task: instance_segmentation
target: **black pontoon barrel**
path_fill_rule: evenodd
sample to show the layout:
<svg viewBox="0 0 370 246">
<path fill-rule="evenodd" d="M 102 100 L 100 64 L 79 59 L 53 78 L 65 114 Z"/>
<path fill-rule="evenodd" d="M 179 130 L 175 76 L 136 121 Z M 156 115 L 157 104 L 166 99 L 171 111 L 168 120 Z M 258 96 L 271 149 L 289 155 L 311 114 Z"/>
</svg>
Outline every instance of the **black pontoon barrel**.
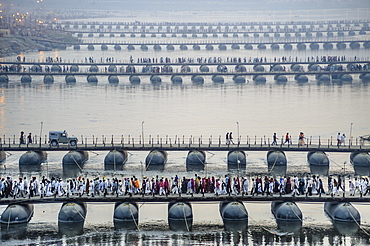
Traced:
<svg viewBox="0 0 370 246">
<path fill-rule="evenodd" d="M 44 83 L 46 84 L 50 84 L 54 83 L 54 77 L 51 75 L 45 75 L 44 78 Z"/>
<path fill-rule="evenodd" d="M 87 211 L 85 203 L 67 202 L 69 203 L 63 203 L 58 215 L 58 226 L 59 232 L 65 235 L 70 236 L 81 235 L 83 232 L 83 227 L 86 216 Z"/>
<path fill-rule="evenodd" d="M 146 158 L 145 162 L 146 168 L 147 170 L 156 169 L 163 169 L 165 164 L 167 161 L 167 153 L 166 151 L 158 150 L 153 150 L 151 151 L 150 151 Z"/>
<path fill-rule="evenodd" d="M 116 202 L 115 205 L 113 218 L 114 226 L 115 230 L 116 229 L 139 230 L 138 229 L 139 211 L 138 206 L 135 202 Z"/>
<path fill-rule="evenodd" d="M 229 151 L 227 155 L 227 161 L 228 169 L 231 170 L 229 169 L 245 170 L 246 166 L 246 155 L 244 151 L 238 150 L 232 150 L 234 151 Z"/>
<path fill-rule="evenodd" d="M 324 210 L 325 212 L 332 221 L 343 222 L 355 222 L 360 223 L 361 219 L 360 213 L 358 211 L 355 207 L 353 207 L 351 203 L 347 202 L 325 202 L 324 206 Z"/>
<path fill-rule="evenodd" d="M 5 74 L 1 74 L 0 77 L 0 84 L 3 83 L 8 83 L 9 81 L 9 79 L 7 75 Z"/>
<path fill-rule="evenodd" d="M 186 160 L 186 168 L 188 171 L 195 170 L 203 170 L 205 166 L 206 159 L 206 155 L 204 151 L 198 150 L 191 150 L 190 152 L 189 150 Z"/>
<path fill-rule="evenodd" d="M 68 84 L 75 84 L 76 82 L 76 77 L 75 79 L 74 75 L 67 75 L 65 78 L 65 82 Z"/>
<path fill-rule="evenodd" d="M 119 82 L 119 78 L 115 75 L 110 75 L 108 78 L 109 83 L 112 84 L 118 84 Z"/>
<path fill-rule="evenodd" d="M 170 229 L 174 231 L 191 231 L 193 222 L 193 215 L 191 205 L 190 203 L 180 201 L 182 202 L 170 202 L 168 205 L 168 221 Z"/>
<path fill-rule="evenodd" d="M 85 221 L 86 214 L 87 212 L 85 203 L 70 202 L 67 202 L 63 203 L 58 215 L 58 222 L 70 223 L 74 223 L 83 222 Z"/>
<path fill-rule="evenodd" d="M 21 79 L 21 83 L 23 83 L 27 84 L 32 82 L 32 77 L 29 75 L 22 75 Z"/>
<path fill-rule="evenodd" d="M 271 206 L 271 210 L 275 218 L 280 220 L 291 221 L 302 221 L 302 213 L 298 206 L 294 202 L 276 201 L 272 201 Z"/>
<path fill-rule="evenodd" d="M 0 222 L 2 224 L 10 225 L 28 223 L 32 217 L 34 213 L 34 205 L 32 204 L 14 204 L 12 205 L 8 205 L 1 215 Z"/>
<path fill-rule="evenodd" d="M 105 157 L 104 162 L 105 168 L 106 170 L 112 168 L 113 168 L 113 170 L 121 169 L 121 168 L 126 162 L 128 158 L 128 155 L 126 150 L 111 150 Z"/>
<path fill-rule="evenodd" d="M 270 172 L 276 175 L 285 175 L 287 167 L 287 160 L 284 152 L 280 151 L 269 151 L 267 154 L 268 172 Z"/>
<path fill-rule="evenodd" d="M 22 155 L 19 160 L 19 165 L 38 165 L 40 164 L 47 159 L 47 152 L 45 151 L 28 151 Z"/>
<path fill-rule="evenodd" d="M 370 167 L 370 157 L 369 153 L 365 152 L 353 152 L 352 154 L 351 152 L 350 159 L 351 163 L 355 166 L 357 166 Z"/>
<path fill-rule="evenodd" d="M 269 166 L 283 166 L 287 165 L 287 161 L 285 153 L 281 151 L 275 150 L 277 151 L 269 151 L 267 154 L 267 162 Z"/>
<path fill-rule="evenodd" d="M 135 75 L 131 75 L 129 78 L 130 83 L 135 85 L 139 85 L 141 82 L 141 81 L 140 77 L 139 77 Z"/>
<path fill-rule="evenodd" d="M 307 156 L 308 163 L 311 165 L 322 166 L 329 166 L 329 159 L 325 153 L 321 151 L 312 151 L 308 153 Z"/>
<path fill-rule="evenodd" d="M 75 165 L 79 166 L 83 164 L 87 161 L 89 156 L 87 151 L 83 151 L 71 150 L 73 151 L 69 151 L 63 158 L 62 163 L 64 165 Z"/>
<path fill-rule="evenodd" d="M 355 173 L 355 175 L 368 176 L 370 175 L 370 155 L 366 152 L 352 152 L 350 156 L 350 160 L 353 166 Z"/>
<path fill-rule="evenodd" d="M 300 229 L 302 225 L 302 213 L 298 206 L 294 202 L 278 201 L 273 201 L 271 204 L 271 210 L 276 220 L 279 229 L 285 231 L 289 231 L 294 232 L 300 230 Z"/>
<path fill-rule="evenodd" d="M 231 230 L 229 231 L 240 230 L 245 230 L 248 226 L 248 213 L 243 203 L 239 201 L 222 201 L 219 205 L 219 209 L 224 225 L 225 230 Z"/>
</svg>

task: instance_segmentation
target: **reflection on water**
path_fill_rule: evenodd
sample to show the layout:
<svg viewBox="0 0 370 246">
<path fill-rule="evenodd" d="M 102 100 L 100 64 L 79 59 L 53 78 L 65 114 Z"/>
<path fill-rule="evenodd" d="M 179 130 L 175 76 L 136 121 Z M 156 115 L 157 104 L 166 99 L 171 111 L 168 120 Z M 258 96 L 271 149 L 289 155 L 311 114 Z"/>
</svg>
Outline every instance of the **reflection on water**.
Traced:
<svg viewBox="0 0 370 246">
<path fill-rule="evenodd" d="M 1 230 L 1 238 L 2 242 L 12 239 L 15 244 L 22 245 L 28 245 L 27 241 L 20 241 L 25 238 L 35 243 L 43 242 L 43 245 L 59 244 L 64 245 L 84 244 L 93 245 L 108 245 L 112 244 L 119 245 L 146 245 L 150 242 L 154 245 L 256 245 L 294 245 L 298 244 L 303 245 L 331 245 L 340 242 L 344 243 L 346 242 L 352 245 L 369 245 L 370 239 L 364 233 L 360 231 L 356 233 L 356 237 L 349 237 L 343 230 L 338 233 L 337 228 L 319 228 L 309 227 L 300 228 L 292 233 L 283 232 L 272 227 L 249 226 L 247 230 L 241 231 L 224 231 L 221 226 L 216 225 L 202 224 L 194 225 L 193 232 L 170 232 L 165 225 L 150 225 L 144 228 L 140 231 L 135 231 L 115 230 L 111 227 L 99 226 L 93 228 L 86 228 L 83 234 L 81 228 L 67 227 L 63 228 L 63 232 L 59 226 L 60 233 L 59 235 L 58 230 L 54 225 L 46 224 L 40 224 L 13 230 Z"/>
<path fill-rule="evenodd" d="M 27 229 L 28 223 L 25 223 L 21 224 L 17 224 L 13 225 L 9 224 L 1 224 L 1 240 L 4 241 L 11 239 L 26 239 L 27 237 Z"/>
<path fill-rule="evenodd" d="M 334 221 L 333 224 L 334 228 L 342 235 L 355 235 L 358 231 L 360 229 L 359 225 L 355 222 L 342 222 Z"/>
<path fill-rule="evenodd" d="M 34 172 L 39 173 L 41 170 L 41 165 L 19 165 L 19 171 L 22 177 L 23 176 L 28 176 L 29 174 Z"/>
<path fill-rule="evenodd" d="M 272 173 L 270 174 L 276 177 L 277 176 L 285 176 L 286 174 L 287 167 L 286 165 L 282 166 L 272 166 L 268 165 L 268 169 L 269 173 Z"/>
<path fill-rule="evenodd" d="M 63 177 L 68 178 L 81 176 L 83 172 L 83 168 L 84 164 L 78 165 L 71 165 L 67 164 L 69 165 L 62 165 L 63 173 Z"/>
<path fill-rule="evenodd" d="M 82 235 L 83 233 L 84 221 L 82 222 L 73 222 L 75 223 L 67 222 L 58 222 L 58 229 L 60 234 L 65 235 L 68 237 L 74 237 L 72 236 Z"/>
<path fill-rule="evenodd" d="M 355 175 L 364 176 L 370 176 L 370 167 L 352 166 L 354 167 Z"/>
<path fill-rule="evenodd" d="M 276 219 L 276 222 L 278 226 L 278 229 L 282 231 L 289 232 L 299 232 L 301 229 L 302 225 L 302 221 L 292 221 L 282 220 Z"/>
<path fill-rule="evenodd" d="M 314 165 L 310 165 L 310 170 L 311 174 L 316 175 L 322 175 L 327 176 L 329 172 L 329 166 L 327 166 L 321 165 L 323 166 L 316 165 L 318 166 Z"/>
</svg>

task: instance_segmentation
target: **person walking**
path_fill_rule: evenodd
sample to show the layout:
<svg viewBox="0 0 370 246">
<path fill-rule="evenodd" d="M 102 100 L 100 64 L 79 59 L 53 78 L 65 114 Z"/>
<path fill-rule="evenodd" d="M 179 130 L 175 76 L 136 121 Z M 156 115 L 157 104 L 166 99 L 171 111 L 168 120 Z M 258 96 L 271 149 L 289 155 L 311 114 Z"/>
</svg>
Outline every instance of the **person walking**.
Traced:
<svg viewBox="0 0 370 246">
<path fill-rule="evenodd" d="M 226 144 L 229 145 L 230 144 L 229 137 L 229 132 L 227 132 L 226 137 Z"/>
<path fill-rule="evenodd" d="M 342 179 L 340 175 L 338 175 L 338 187 L 337 185 L 338 193 L 340 188 L 344 193 L 345 191 L 345 189 L 342 185 Z M 343 178 L 345 179 L 345 175 Z"/>
<path fill-rule="evenodd" d="M 320 178 L 318 184 L 319 189 L 318 187 L 318 193 L 321 198 L 321 194 L 325 194 L 325 192 L 323 186 L 323 182 Z"/>
<path fill-rule="evenodd" d="M 341 143 L 344 147 L 345 145 L 345 139 L 346 137 L 344 133 L 343 133 L 341 137 Z"/>
<path fill-rule="evenodd" d="M 229 142 L 233 144 L 234 144 L 232 134 L 232 132 L 230 132 L 229 135 Z"/>
<path fill-rule="evenodd" d="M 284 144 L 287 143 L 289 144 L 287 145 L 291 144 L 289 133 L 287 132 L 285 136 L 285 140 Z"/>
<path fill-rule="evenodd" d="M 32 144 L 32 136 L 30 132 L 28 136 L 27 135 L 28 144 Z"/>
<path fill-rule="evenodd" d="M 297 196 L 301 194 L 300 193 L 298 189 L 299 187 L 299 183 L 297 178 L 294 178 L 293 181 L 293 188 L 292 195 L 293 197 L 297 195 Z"/>
<path fill-rule="evenodd" d="M 242 194 L 248 195 L 248 190 L 249 182 L 247 177 L 243 177 L 242 182 L 243 192 Z"/>
<path fill-rule="evenodd" d="M 349 182 L 349 188 L 350 196 L 354 196 L 355 194 L 355 185 L 350 179 Z"/>
<path fill-rule="evenodd" d="M 305 140 L 304 133 L 302 132 L 300 132 L 299 137 L 299 145 L 301 146 L 305 145 L 305 143 L 304 138 Z"/>
<path fill-rule="evenodd" d="M 254 194 L 258 194 L 257 191 L 257 183 L 253 178 L 252 180 L 252 184 L 251 195 L 254 196 Z"/>
<path fill-rule="evenodd" d="M 274 133 L 273 136 L 273 141 L 271 145 L 278 145 L 277 142 L 277 138 L 278 140 L 276 133 Z"/>
<path fill-rule="evenodd" d="M 20 144 L 25 144 L 24 133 L 25 132 L 21 131 L 20 136 Z"/>
<path fill-rule="evenodd" d="M 340 133 L 338 133 L 337 138 L 337 145 L 338 147 L 341 146 L 342 141 L 340 140 L 342 139 Z"/>
<path fill-rule="evenodd" d="M 333 188 L 331 196 L 332 196 L 332 197 L 336 195 L 339 196 L 340 196 L 340 194 L 338 188 L 338 183 L 335 178 L 334 180 L 333 178 Z"/>
</svg>

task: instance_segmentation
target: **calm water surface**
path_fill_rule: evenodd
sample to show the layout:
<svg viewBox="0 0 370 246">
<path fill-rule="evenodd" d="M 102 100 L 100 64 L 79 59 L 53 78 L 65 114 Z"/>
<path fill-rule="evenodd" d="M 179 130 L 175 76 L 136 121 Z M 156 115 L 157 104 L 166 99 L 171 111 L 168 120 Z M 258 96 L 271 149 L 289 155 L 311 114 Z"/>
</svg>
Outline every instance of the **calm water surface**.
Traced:
<svg viewBox="0 0 370 246">
<path fill-rule="evenodd" d="M 10 137 L 22 131 L 40 135 L 40 122 L 44 122 L 42 136 L 51 130 L 66 130 L 71 134 L 90 138 L 96 136 L 133 137 L 139 139 L 143 127 L 145 138 L 160 136 L 173 138 L 182 136 L 208 139 L 211 135 L 214 140 L 230 131 L 236 136 L 238 123 L 243 142 L 247 136 L 270 137 L 275 131 L 279 137 L 290 131 L 294 142 L 298 137 L 301 130 L 314 139 L 335 137 L 338 131 L 349 136 L 351 123 L 353 137 L 370 133 L 370 117 L 368 104 L 370 96 L 370 86 L 355 77 L 352 83 L 344 84 L 333 83 L 319 84 L 312 78 L 307 84 L 298 84 L 291 77 L 286 85 L 276 84 L 270 77 L 265 85 L 257 85 L 252 82 L 241 85 L 234 84 L 230 78 L 225 77 L 225 85 L 214 85 L 208 77 L 204 86 L 194 86 L 186 76 L 182 86 L 172 85 L 169 77 L 163 77 L 163 83 L 158 86 L 151 85 L 148 78 L 142 78 L 142 85 L 134 86 L 129 84 L 127 77 L 121 77 L 119 85 L 109 85 L 106 77 L 101 76 L 97 85 L 88 84 L 85 77 L 77 77 L 77 85 L 66 85 L 63 77 L 55 77 L 55 84 L 44 86 L 42 77 L 33 77 L 32 85 L 22 85 L 17 77 L 11 77 L 9 85 L 0 87 L 0 135 Z M 70 236 L 58 232 L 57 217 L 60 205 L 35 205 L 35 214 L 25 231 L 11 231 L 1 230 L 1 244 L 8 245 L 49 244 L 68 245 L 74 244 L 97 245 L 257 245 L 369 245 L 369 237 L 361 230 L 354 235 L 335 229 L 323 211 L 323 204 L 309 203 L 298 203 L 304 215 L 303 228 L 295 233 L 282 232 L 277 226 L 270 211 L 270 203 L 244 203 L 250 215 L 248 232 L 224 232 L 217 204 L 193 203 L 194 221 L 193 232 L 178 233 L 169 231 L 167 223 L 167 204 L 140 204 L 140 232 L 113 231 L 113 204 L 88 204 L 88 211 L 83 235 Z M 66 61 L 81 60 L 85 57 L 103 58 L 114 57 L 116 61 L 128 61 L 130 54 L 134 57 L 196 57 L 266 57 L 270 59 L 283 56 L 296 56 L 303 61 L 308 56 L 335 55 L 367 59 L 370 55 L 368 50 L 297 51 L 243 50 L 211 51 L 146 51 L 89 51 L 85 50 L 75 51 L 69 48 L 65 51 L 34 52 L 21 54 L 32 60 L 42 60 L 46 57 L 61 57 Z M 18 161 L 22 153 L 12 152 L 0 167 L 0 176 L 11 175 L 70 177 L 80 175 L 85 177 L 141 175 L 141 161 L 145 160 L 146 152 L 132 152 L 123 170 L 116 171 L 104 170 L 103 162 L 106 152 L 91 152 L 89 160 L 85 165 L 82 173 L 71 173 L 62 169 L 61 160 L 65 153 L 49 152 L 48 161 L 35 171 L 19 170 Z M 168 162 L 162 176 L 194 176 L 185 170 L 186 152 L 170 152 Z M 207 166 L 201 175 L 222 176 L 227 173 L 226 152 L 207 153 Z M 267 173 L 266 152 L 250 152 L 247 157 L 247 170 L 243 170 L 242 174 L 248 176 Z M 288 175 L 303 175 L 310 172 L 305 153 L 286 153 L 288 160 Z M 349 163 L 349 154 L 328 154 L 331 161 L 329 173 L 335 175 L 342 173 L 344 162 Z M 369 231 L 370 215 L 367 204 L 358 203 L 353 205 L 360 211 L 362 228 Z M 353 167 L 346 165 L 347 173 L 354 175 Z M 177 19 L 170 15 L 157 20 Z M 144 175 L 155 176 L 158 172 L 150 171 Z M 354 12 L 355 15 L 368 12 Z M 0 206 L 1 213 L 6 206 Z M 15 59 L 7 56 L 4 60 Z M 198 17 L 199 22 L 204 17 Z"/>
</svg>

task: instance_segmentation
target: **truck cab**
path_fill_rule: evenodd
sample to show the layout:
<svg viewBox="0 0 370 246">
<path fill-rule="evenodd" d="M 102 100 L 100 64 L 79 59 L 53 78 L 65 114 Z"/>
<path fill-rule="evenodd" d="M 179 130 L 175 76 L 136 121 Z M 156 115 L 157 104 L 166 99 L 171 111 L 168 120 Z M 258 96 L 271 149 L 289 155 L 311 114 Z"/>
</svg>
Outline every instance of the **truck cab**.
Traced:
<svg viewBox="0 0 370 246">
<path fill-rule="evenodd" d="M 74 136 L 68 137 L 68 133 L 64 130 L 65 131 L 50 131 L 49 134 L 49 142 L 52 147 L 55 147 L 59 145 L 60 144 L 69 144 L 72 146 L 76 146 L 78 141 L 77 137 Z"/>
</svg>

